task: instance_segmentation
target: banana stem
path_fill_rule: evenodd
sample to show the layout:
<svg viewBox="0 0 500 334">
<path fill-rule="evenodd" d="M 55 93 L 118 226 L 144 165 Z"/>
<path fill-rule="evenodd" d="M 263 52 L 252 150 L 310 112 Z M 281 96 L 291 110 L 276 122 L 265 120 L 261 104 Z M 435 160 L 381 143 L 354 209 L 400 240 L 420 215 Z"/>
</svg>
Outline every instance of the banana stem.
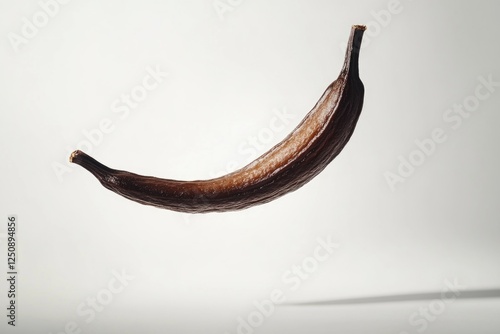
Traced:
<svg viewBox="0 0 500 334">
<path fill-rule="evenodd" d="M 347 47 L 344 64 L 342 71 L 345 75 L 351 74 L 354 76 L 359 77 L 359 68 L 358 63 L 359 57 L 359 53 L 361 46 L 362 38 L 367 26 L 361 25 L 353 25 L 352 28 Z"/>
<path fill-rule="evenodd" d="M 70 162 L 77 164 L 81 166 L 90 172 L 97 177 L 103 177 L 110 174 L 113 170 L 99 162 L 85 153 L 79 150 L 75 150 L 71 155 L 69 159 Z"/>
</svg>

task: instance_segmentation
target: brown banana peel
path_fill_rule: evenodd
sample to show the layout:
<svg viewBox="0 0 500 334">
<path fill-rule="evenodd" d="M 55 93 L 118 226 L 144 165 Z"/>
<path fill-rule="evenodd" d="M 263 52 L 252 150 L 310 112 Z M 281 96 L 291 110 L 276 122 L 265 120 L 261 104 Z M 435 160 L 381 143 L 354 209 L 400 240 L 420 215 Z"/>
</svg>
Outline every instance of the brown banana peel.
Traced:
<svg viewBox="0 0 500 334">
<path fill-rule="evenodd" d="M 107 167 L 78 149 L 71 154 L 70 161 L 79 165 L 86 169 L 96 177 L 104 187 L 124 197 L 139 203 L 176 211 L 194 213 L 219 212 L 244 209 L 271 201 L 300 188 L 321 172 L 343 149 L 353 133 L 362 109 L 364 96 L 364 87 L 359 77 L 358 57 L 365 26 L 356 25 L 352 27 L 343 67 L 338 78 L 331 83 L 313 108 L 293 131 L 282 141 L 247 166 L 221 177 L 207 180 L 181 181 L 140 175 Z"/>
</svg>

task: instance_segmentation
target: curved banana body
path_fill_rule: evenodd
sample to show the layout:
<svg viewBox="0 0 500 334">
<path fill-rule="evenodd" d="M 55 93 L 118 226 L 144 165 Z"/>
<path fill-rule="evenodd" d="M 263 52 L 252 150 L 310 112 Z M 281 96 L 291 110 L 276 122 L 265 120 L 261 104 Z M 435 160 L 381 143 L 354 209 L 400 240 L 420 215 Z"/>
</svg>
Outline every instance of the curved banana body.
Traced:
<svg viewBox="0 0 500 334">
<path fill-rule="evenodd" d="M 243 209 L 259 204 L 269 202 L 301 187 L 321 172 L 341 151 L 351 137 L 362 109 L 364 93 L 364 87 L 359 78 L 358 61 L 359 51 L 365 26 L 353 26 L 349 40 L 344 64 L 339 76 L 326 90 L 314 107 L 294 130 L 282 141 L 247 166 L 224 176 L 208 180 L 182 181 L 145 176 L 109 168 L 81 151 L 76 151 L 71 154 L 70 161 L 80 165 L 89 171 L 100 181 L 103 186 L 131 200 L 144 204 L 177 211 L 195 213 L 218 212 Z"/>
</svg>

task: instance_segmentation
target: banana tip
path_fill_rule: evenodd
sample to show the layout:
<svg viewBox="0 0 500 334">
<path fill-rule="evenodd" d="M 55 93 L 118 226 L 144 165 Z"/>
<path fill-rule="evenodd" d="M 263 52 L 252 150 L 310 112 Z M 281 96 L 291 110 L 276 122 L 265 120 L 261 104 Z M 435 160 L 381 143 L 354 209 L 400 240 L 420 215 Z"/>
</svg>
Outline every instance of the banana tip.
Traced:
<svg viewBox="0 0 500 334">
<path fill-rule="evenodd" d="M 353 28 L 357 30 L 360 30 L 365 31 L 367 29 L 366 25 L 354 25 Z"/>
<path fill-rule="evenodd" d="M 75 158 L 81 154 L 83 153 L 83 152 L 79 150 L 74 150 L 76 151 L 72 152 L 69 158 L 70 163 L 71 162 L 74 162 Z"/>
</svg>

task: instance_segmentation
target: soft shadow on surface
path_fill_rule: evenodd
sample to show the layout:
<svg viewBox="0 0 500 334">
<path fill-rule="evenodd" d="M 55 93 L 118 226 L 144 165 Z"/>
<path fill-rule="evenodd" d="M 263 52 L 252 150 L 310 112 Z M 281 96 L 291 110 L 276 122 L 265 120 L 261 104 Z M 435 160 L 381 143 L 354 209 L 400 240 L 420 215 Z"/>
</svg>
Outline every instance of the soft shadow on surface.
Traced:
<svg viewBox="0 0 500 334">
<path fill-rule="evenodd" d="M 456 293 L 449 291 L 445 294 L 438 292 L 390 295 L 380 296 L 364 297 L 341 299 L 319 301 L 283 303 L 282 306 L 297 306 L 330 305 L 368 304 L 376 303 L 400 302 L 425 300 L 442 299 L 446 299 L 450 300 L 455 298 L 458 299 L 477 299 L 496 298 L 500 298 L 500 289 L 487 289 L 483 290 L 456 291 Z"/>
</svg>

